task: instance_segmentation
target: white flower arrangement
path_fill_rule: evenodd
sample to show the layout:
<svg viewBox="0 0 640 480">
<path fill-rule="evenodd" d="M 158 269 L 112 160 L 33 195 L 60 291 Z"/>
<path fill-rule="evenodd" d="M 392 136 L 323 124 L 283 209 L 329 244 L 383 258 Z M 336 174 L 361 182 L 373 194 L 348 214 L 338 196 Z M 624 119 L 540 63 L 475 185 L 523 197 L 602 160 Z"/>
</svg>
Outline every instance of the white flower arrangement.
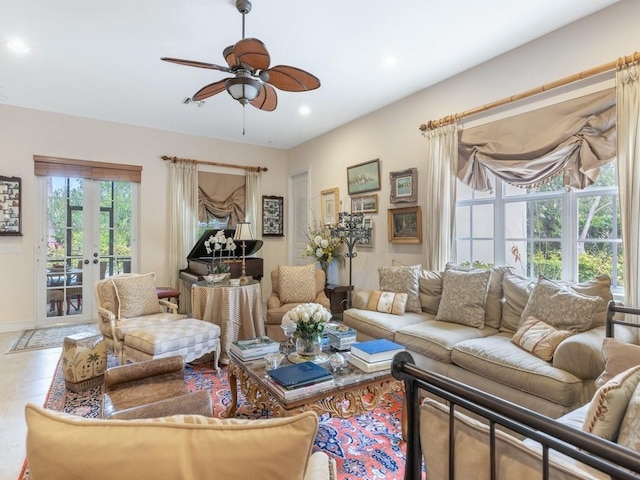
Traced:
<svg viewBox="0 0 640 480">
<path fill-rule="evenodd" d="M 324 329 L 324 324 L 331 319 L 331 314 L 323 305 L 316 303 L 305 303 L 297 306 L 287 312 L 282 319 L 282 329 L 292 329 L 294 325 L 296 329 L 296 337 L 303 338 L 307 338 L 316 334 L 322 333 Z"/>
<path fill-rule="evenodd" d="M 342 255 L 338 253 L 338 249 L 342 242 L 341 238 L 332 237 L 329 229 L 322 225 L 315 220 L 306 233 L 307 241 L 307 246 L 303 256 L 312 257 L 321 264 L 322 269 L 326 271 L 326 268 L 333 259 L 341 259 Z"/>
<path fill-rule="evenodd" d="M 216 252 L 219 252 L 220 263 L 211 267 L 211 273 L 226 273 L 230 271 L 230 265 L 222 261 L 224 249 L 228 252 L 227 256 L 229 259 L 236 249 L 235 243 L 232 237 L 226 237 L 224 231 L 225 230 L 219 230 L 215 235 L 211 235 L 204 243 L 207 253 L 212 255 L 212 263 L 214 263 L 216 258 Z"/>
</svg>

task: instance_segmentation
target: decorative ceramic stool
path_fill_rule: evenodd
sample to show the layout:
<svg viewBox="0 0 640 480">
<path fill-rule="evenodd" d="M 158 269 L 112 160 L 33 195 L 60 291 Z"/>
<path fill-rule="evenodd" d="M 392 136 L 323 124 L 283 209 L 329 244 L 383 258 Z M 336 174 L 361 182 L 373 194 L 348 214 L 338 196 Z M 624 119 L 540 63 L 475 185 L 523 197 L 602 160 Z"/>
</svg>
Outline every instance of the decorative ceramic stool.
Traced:
<svg viewBox="0 0 640 480">
<path fill-rule="evenodd" d="M 66 386 L 70 391 L 78 392 L 101 384 L 104 380 L 104 375 L 107 365 L 107 348 L 105 340 L 101 334 L 87 333 L 79 333 L 65 337 L 63 345 L 63 372 Z"/>
</svg>

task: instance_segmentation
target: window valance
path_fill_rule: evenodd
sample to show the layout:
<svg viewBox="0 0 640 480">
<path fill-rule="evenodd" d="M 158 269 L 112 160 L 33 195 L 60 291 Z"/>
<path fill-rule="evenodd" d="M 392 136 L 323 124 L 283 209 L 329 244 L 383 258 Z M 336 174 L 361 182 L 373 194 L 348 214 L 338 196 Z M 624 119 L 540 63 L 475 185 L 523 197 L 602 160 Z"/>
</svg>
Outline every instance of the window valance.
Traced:
<svg viewBox="0 0 640 480">
<path fill-rule="evenodd" d="M 615 159 L 616 151 L 616 110 L 615 89 L 611 88 L 505 119 L 461 131 L 459 136 L 457 177 L 474 190 L 482 191 L 491 189 L 487 176 L 487 170 L 510 184 L 525 187 L 543 183 L 562 173 L 564 185 L 580 189 L 585 188 L 594 183 L 602 166 Z"/>
<path fill-rule="evenodd" d="M 198 213 L 199 221 L 203 222 L 207 222 L 207 212 L 219 218 L 230 216 L 229 228 L 233 228 L 240 221 L 244 219 L 245 201 L 245 176 L 204 172 L 198 172 Z"/>
</svg>

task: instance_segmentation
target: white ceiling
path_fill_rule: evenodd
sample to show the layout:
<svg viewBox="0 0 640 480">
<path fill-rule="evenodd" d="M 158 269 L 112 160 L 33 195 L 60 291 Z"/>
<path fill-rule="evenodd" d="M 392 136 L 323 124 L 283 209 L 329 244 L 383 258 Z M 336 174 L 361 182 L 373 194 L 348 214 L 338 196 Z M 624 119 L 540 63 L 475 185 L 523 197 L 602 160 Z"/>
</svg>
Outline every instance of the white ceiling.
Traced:
<svg viewBox="0 0 640 480">
<path fill-rule="evenodd" d="M 253 0 L 253 9 L 246 17 L 246 36 L 259 38 L 267 45 L 272 65 L 287 64 L 306 70 L 320 78 L 322 85 L 317 91 L 296 93 L 278 91 L 279 107 L 273 112 L 264 112 L 247 105 L 244 114 L 247 133 L 243 135 L 243 108 L 225 92 L 209 98 L 203 106 L 181 103 L 203 86 L 229 76 L 222 72 L 176 65 L 160 61 L 160 57 L 167 56 L 225 65 L 221 50 L 241 39 L 242 17 L 235 8 L 235 0 L 112 0 L 99 2 L 83 0 L 0 0 L 0 103 L 155 128 L 285 149 L 292 147 L 418 91 L 610 5 L 618 0 L 294 0 Z M 4 43 L 17 37 L 29 44 L 30 51 L 21 55 L 9 50 Z M 384 66 L 384 59 L 391 54 L 397 59 L 394 67 Z M 303 118 L 297 111 L 306 105 L 312 113 Z"/>
</svg>

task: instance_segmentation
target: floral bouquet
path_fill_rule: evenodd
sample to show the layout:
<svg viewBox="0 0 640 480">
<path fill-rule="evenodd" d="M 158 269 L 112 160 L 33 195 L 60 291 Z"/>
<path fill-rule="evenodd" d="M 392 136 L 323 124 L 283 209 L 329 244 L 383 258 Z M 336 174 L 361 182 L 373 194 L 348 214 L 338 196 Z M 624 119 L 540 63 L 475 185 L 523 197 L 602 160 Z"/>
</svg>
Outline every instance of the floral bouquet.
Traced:
<svg viewBox="0 0 640 480">
<path fill-rule="evenodd" d="M 227 258 L 230 258 L 232 254 L 236 249 L 235 243 L 232 237 L 226 237 L 223 230 L 219 230 L 215 235 L 211 235 L 204 243 L 207 253 L 212 255 L 212 265 L 210 268 L 210 273 L 216 274 L 229 272 L 231 268 L 229 264 L 222 261 L 223 255 L 223 251 L 227 250 Z M 216 252 L 219 252 L 218 258 L 220 259 L 217 265 L 214 265 L 216 257 Z"/>
<path fill-rule="evenodd" d="M 317 303 L 307 303 L 296 306 L 285 314 L 282 319 L 282 329 L 292 329 L 295 325 L 295 337 L 303 339 L 309 339 L 317 336 L 323 333 L 325 323 L 331 319 L 331 313 L 324 307 Z"/>
<path fill-rule="evenodd" d="M 313 257 L 320 263 L 322 270 L 326 272 L 328 266 L 333 259 L 343 259 L 343 255 L 337 251 L 342 243 L 341 238 L 332 237 L 329 229 L 322 225 L 316 220 L 310 225 L 306 235 L 308 243 L 305 251 L 304 256 Z"/>
</svg>

